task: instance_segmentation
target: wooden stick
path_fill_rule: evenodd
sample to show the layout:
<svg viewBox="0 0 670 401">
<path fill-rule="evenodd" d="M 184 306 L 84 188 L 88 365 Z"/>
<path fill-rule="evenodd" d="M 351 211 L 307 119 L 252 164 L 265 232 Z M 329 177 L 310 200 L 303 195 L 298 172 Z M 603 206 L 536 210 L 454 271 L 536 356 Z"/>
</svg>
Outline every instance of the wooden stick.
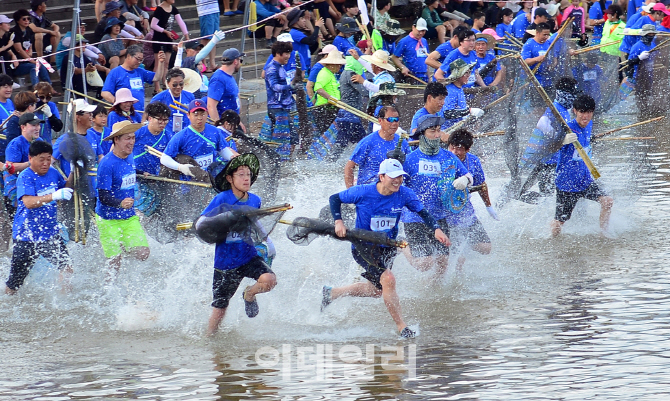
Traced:
<svg viewBox="0 0 670 401">
<path fill-rule="evenodd" d="M 183 112 L 188 115 L 189 114 L 188 109 L 188 105 L 186 105 L 180 102 L 175 100 L 174 102 L 178 105 L 184 108 L 184 109 L 173 107 L 175 109 L 179 111 Z M 216 123 L 215 122 L 212 118 L 208 116 L 207 119 L 210 124 L 214 125 Z M 171 108 L 174 105 L 170 105 Z"/>
<path fill-rule="evenodd" d="M 550 52 L 561 37 L 562 34 L 568 26 L 572 24 L 573 19 L 574 18 L 570 17 L 564 23 L 558 31 L 554 39 L 550 45 L 547 49 L 545 55 L 550 55 Z M 541 61 L 536 64 L 532 70 L 532 73 L 535 74 L 538 70 L 542 63 L 542 61 Z"/>
<path fill-rule="evenodd" d="M 495 136 L 500 136 L 505 134 L 505 131 L 503 130 L 498 130 L 500 131 L 496 131 L 484 133 L 476 135 L 473 135 L 474 138 L 479 138 Z"/>
<path fill-rule="evenodd" d="M 510 44 L 514 44 L 519 47 L 523 47 L 523 43 L 518 39 L 512 35 L 505 31 L 504 36 L 512 43 Z"/>
<path fill-rule="evenodd" d="M 574 51 L 573 50 L 572 56 L 574 56 L 594 50 L 601 49 L 601 48 L 620 43 L 622 39 L 615 41 L 604 44 L 595 45 Z"/>
<path fill-rule="evenodd" d="M 0 140 L 6 140 L 6 136 L 4 134 L 0 134 Z"/>
<path fill-rule="evenodd" d="M 178 184 L 182 184 L 207 188 L 211 188 L 213 185 L 205 183 L 189 181 L 172 179 L 166 177 L 162 177 L 150 175 L 137 175 L 138 178 L 165 182 Z"/>
<path fill-rule="evenodd" d="M 413 75 L 408 73 L 408 74 L 405 75 L 408 76 L 423 84 L 423 85 L 427 85 L 427 82 L 424 81 Z"/>
<path fill-rule="evenodd" d="M 80 221 L 80 225 L 81 237 L 82 245 L 86 245 L 86 237 L 87 233 L 86 230 L 86 226 L 84 218 L 84 209 L 82 197 L 80 192 L 80 194 L 78 194 L 77 198 L 79 205 L 80 217 L 79 215 Z"/>
<path fill-rule="evenodd" d="M 65 89 L 75 94 L 92 100 L 102 104 L 108 107 L 112 107 L 113 105 L 107 102 L 90 96 L 74 90 L 70 89 Z"/>
<path fill-rule="evenodd" d="M 328 99 L 328 103 L 340 108 L 353 114 L 360 118 L 365 119 L 373 123 L 378 123 L 378 120 L 371 116 L 345 103 L 331 97 Z"/>
<path fill-rule="evenodd" d="M 656 137 L 615 137 L 611 138 L 605 138 L 600 141 L 606 141 L 625 140 L 643 140 L 656 139 Z"/>
<path fill-rule="evenodd" d="M 569 132 L 573 132 L 563 117 L 558 111 L 553 103 L 546 93 L 544 89 L 521 56 L 518 56 L 519 63 L 526 72 L 530 81 L 534 86 L 547 106 L 552 112 L 557 121 L 563 125 Z M 592 175 L 596 180 L 600 178 L 600 174 L 578 140 L 572 143 Z"/>
<path fill-rule="evenodd" d="M 513 94 L 518 93 L 516 92 L 525 88 L 525 87 L 529 85 L 529 83 L 526 83 L 520 87 L 515 91 L 513 90 L 490 103 L 484 107 L 484 111 L 500 103 L 508 97 Z"/>
<path fill-rule="evenodd" d="M 6 124 L 13 115 L 13 113 L 4 120 L 0 124 L 0 131 L 4 130 Z M 4 139 L 6 139 L 5 137 Z"/>
<path fill-rule="evenodd" d="M 593 139 L 598 139 L 615 132 L 627 129 L 646 124 L 657 121 L 659 121 L 665 118 L 665 116 L 661 116 L 655 118 L 632 124 L 621 127 L 608 131 L 594 135 L 593 134 Z"/>
<path fill-rule="evenodd" d="M 662 48 L 667 46 L 670 45 L 670 39 L 668 39 L 662 42 L 652 49 L 647 52 L 651 53 L 661 49 Z M 629 61 L 629 59 L 628 59 L 618 64 L 620 65 L 624 65 L 624 69 L 625 67 Z"/>
</svg>

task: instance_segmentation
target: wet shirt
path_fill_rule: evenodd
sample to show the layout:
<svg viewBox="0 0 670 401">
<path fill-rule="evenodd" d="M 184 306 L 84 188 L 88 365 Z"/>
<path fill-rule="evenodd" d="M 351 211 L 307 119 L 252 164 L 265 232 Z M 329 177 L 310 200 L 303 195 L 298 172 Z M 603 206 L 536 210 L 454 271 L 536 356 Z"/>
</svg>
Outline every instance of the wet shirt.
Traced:
<svg viewBox="0 0 670 401">
<path fill-rule="evenodd" d="M 111 134 L 111 129 L 108 127 L 103 127 L 103 132 L 99 132 L 92 128 L 87 129 L 87 135 L 90 133 L 97 135 L 99 138 L 99 145 L 100 151 L 103 156 L 109 153 L 111 149 L 112 143 L 111 141 L 102 140 Z"/>
<path fill-rule="evenodd" d="M 363 54 L 358 47 L 354 46 L 348 39 L 338 35 L 334 39 L 332 44 L 345 56 L 349 56 L 349 49 L 353 49 L 357 52 L 359 56 Z"/>
<path fill-rule="evenodd" d="M 142 68 L 137 68 L 131 71 L 127 70 L 122 66 L 118 66 L 110 71 L 105 80 L 102 90 L 110 93 L 115 96 L 117 90 L 123 88 L 131 89 L 132 96 L 140 101 L 134 104 L 135 110 L 144 110 L 144 104 L 145 94 L 144 85 L 145 83 L 149 84 L 153 83 L 155 73 L 146 70 Z"/>
<path fill-rule="evenodd" d="M 14 106 L 11 99 L 7 99 L 6 102 L 0 102 L 0 121 L 4 121 L 10 116 L 11 116 L 14 110 Z M 4 140 L 0 140 L 0 162 L 5 162 L 5 152 L 8 142 L 5 138 Z M 7 132 L 2 132 L 5 134 Z"/>
<path fill-rule="evenodd" d="M 110 151 L 99 163 L 97 177 L 97 189 L 110 191 L 111 195 L 118 200 L 122 200 L 126 198 L 135 198 L 136 171 L 132 153 L 123 160 Z M 135 215 L 134 208 L 125 209 L 120 207 L 104 206 L 98 198 L 95 211 L 97 215 L 106 220 L 125 220 Z"/>
<path fill-rule="evenodd" d="M 297 63 L 295 57 L 296 52 L 292 51 L 289 59 L 286 65 L 283 66 L 287 76 L 287 84 L 290 85 L 295 75 Z M 269 55 L 265 65 L 263 69 L 265 70 L 271 64 L 273 60 L 273 56 Z M 316 63 L 318 64 L 313 67 L 313 71 L 320 64 Z M 316 74 L 313 81 L 314 82 L 316 78 Z M 311 72 L 310 75 L 311 77 Z"/>
<path fill-rule="evenodd" d="M 267 107 L 270 108 L 291 109 L 295 104 L 295 100 L 292 95 L 292 90 L 287 73 L 283 66 L 279 63 L 273 60 L 265 69 L 265 81 L 267 100 Z"/>
<path fill-rule="evenodd" d="M 37 208 L 28 209 L 22 201 L 22 196 L 42 196 L 52 194 L 57 190 L 62 188 L 66 185 L 65 181 L 59 173 L 51 166 L 45 175 L 40 175 L 28 168 L 20 173 L 17 182 L 17 197 L 19 200 L 12 228 L 12 236 L 15 241 L 28 241 L 32 242 L 47 241 L 58 234 L 57 209 L 57 203 L 52 201 Z"/>
<path fill-rule="evenodd" d="M 411 37 L 411 35 L 408 35 L 399 41 L 395 50 L 394 55 L 402 60 L 403 64 L 409 69 L 411 74 L 416 75 L 420 78 L 425 77 L 427 72 L 427 68 L 425 61 L 428 55 L 428 44 L 425 38 L 418 40 Z"/>
<path fill-rule="evenodd" d="M 48 143 L 52 143 L 52 129 L 51 125 L 48 120 L 43 111 L 41 111 L 34 113 L 37 117 L 45 121 L 41 126 L 40 131 L 40 137 Z M 60 120 L 61 119 L 60 114 L 57 107 L 55 103 L 50 101 L 47 106 L 55 117 Z"/>
<path fill-rule="evenodd" d="M 466 102 L 465 95 L 463 89 L 458 87 L 452 83 L 447 85 L 448 94 L 445 99 L 444 105 L 442 109 L 442 114 L 446 111 L 457 109 L 467 109 L 468 107 Z M 452 126 L 461 120 L 463 118 L 458 118 L 445 121 L 441 128 L 446 129 Z"/>
<path fill-rule="evenodd" d="M 468 65 L 477 63 L 477 57 L 475 51 L 470 51 L 467 55 L 463 55 L 459 49 L 455 49 L 446 57 L 440 68 L 443 72 L 446 79 L 451 73 L 450 67 L 451 63 L 458 59 L 462 60 Z M 473 69 L 467 82 L 463 87 L 468 88 L 475 86 L 475 80 L 476 76 Z"/>
<path fill-rule="evenodd" d="M 399 186 L 399 191 L 385 196 L 380 194 L 376 187 L 376 183 L 365 185 L 358 185 L 350 188 L 339 193 L 340 200 L 344 203 L 356 204 L 356 228 L 370 231 L 386 233 L 389 238 L 396 239 L 398 232 L 398 223 L 404 207 L 413 212 L 420 212 L 424 207 L 412 190 L 404 186 Z"/>
<path fill-rule="evenodd" d="M 173 158 L 179 154 L 183 154 L 194 158 L 200 167 L 205 170 L 215 161 L 219 158 L 219 152 L 230 145 L 224 139 L 222 131 L 207 123 L 202 133 L 198 133 L 191 125 L 187 127 L 173 136 L 169 141 L 165 149 L 164 153 Z M 229 146 L 234 149 L 234 146 Z"/>
<path fill-rule="evenodd" d="M 446 41 L 445 43 L 439 45 L 435 50 L 435 51 L 439 53 L 439 55 L 438 62 L 442 64 L 449 53 L 456 49 L 451 45 L 450 41 Z"/>
<path fill-rule="evenodd" d="M 399 134 L 394 134 L 393 139 L 389 141 L 385 140 L 380 136 L 377 130 L 364 138 L 357 144 L 350 159 L 352 161 L 358 165 L 358 170 L 357 185 L 362 185 L 377 182 L 377 178 L 380 164 L 385 160 L 388 152 L 395 149 L 400 138 Z M 410 151 L 407 141 L 403 139 L 401 147 L 401 151 L 406 154 Z"/>
<path fill-rule="evenodd" d="M 580 89 L 595 99 L 597 105 L 601 99 L 600 82 L 603 79 L 604 73 L 601 67 L 597 65 L 590 67 L 585 64 L 582 64 L 572 69 L 573 76 L 577 81 Z"/>
<path fill-rule="evenodd" d="M 402 169 L 410 175 L 405 177 L 404 185 L 413 191 L 421 202 L 436 220 L 443 219 L 447 216 L 443 205 L 442 195 L 452 188 L 454 179 L 467 174 L 467 170 L 463 163 L 452 153 L 441 148 L 436 155 L 427 155 L 418 149 L 408 155 Z M 422 218 L 417 214 L 406 209 L 402 216 L 402 222 L 423 222 Z"/>
<path fill-rule="evenodd" d="M 250 243 L 252 239 L 243 237 L 238 233 L 234 232 L 230 232 L 225 241 L 217 243 L 215 249 L 214 268 L 220 270 L 230 270 L 244 265 L 257 256 L 256 248 Z M 210 203 L 202 213 L 203 216 L 210 212 L 219 206 L 225 204 L 257 208 L 261 208 L 261 199 L 256 195 L 249 192 L 247 201 L 242 201 L 237 199 L 232 190 L 228 190 L 218 194 Z"/>
<path fill-rule="evenodd" d="M 165 129 L 157 135 L 154 135 L 149 131 L 148 126 L 144 126 L 135 132 L 135 143 L 133 151 L 133 156 L 135 167 L 137 172 L 145 172 L 154 175 L 158 175 L 160 171 L 160 159 L 157 157 L 148 153 L 145 146 L 150 146 L 161 152 L 165 150 L 172 134 L 166 129 Z"/>
<path fill-rule="evenodd" d="M 449 208 L 445 208 L 446 216 L 446 220 L 449 226 L 463 226 L 468 227 L 475 223 L 476 219 L 474 208 L 470 200 L 472 195 L 468 193 L 468 199 L 466 204 L 460 211 L 456 212 L 453 211 Z M 485 182 L 485 177 L 481 163 L 478 157 L 470 153 L 466 153 L 466 158 L 463 163 L 467 170 L 473 177 L 473 186 L 478 186 Z"/>
<path fill-rule="evenodd" d="M 630 50 L 629 59 L 638 57 L 644 51 L 649 51 L 655 47 L 655 45 L 653 42 L 649 44 L 645 44 L 641 41 L 636 42 Z M 638 70 L 640 65 L 640 62 L 634 65 L 633 79 L 637 79 Z"/>
<path fill-rule="evenodd" d="M 308 44 L 301 43 L 301 39 L 302 40 L 308 37 L 306 34 L 301 31 L 294 28 L 292 28 L 289 32 L 293 40 L 293 50 L 299 53 L 303 71 L 309 75 L 311 63 L 311 52 Z"/>
<path fill-rule="evenodd" d="M 239 89 L 233 77 L 220 69 L 219 69 L 211 76 L 208 92 L 208 98 L 214 99 L 217 103 L 217 110 L 220 116 L 225 110 L 232 110 L 239 114 L 240 110 L 239 93 Z"/>
<path fill-rule="evenodd" d="M 410 132 L 410 136 L 414 135 L 416 128 L 417 130 L 418 122 L 419 118 L 423 116 L 431 114 L 425 109 L 427 108 L 423 107 L 417 111 L 414 115 L 411 122 Z M 443 110 L 441 110 L 434 114 L 433 115 L 441 117 L 443 117 Z"/>
<path fill-rule="evenodd" d="M 491 71 L 487 76 L 481 76 L 481 70 L 490 62 L 495 59 L 495 55 L 491 54 L 492 53 L 487 52 L 483 58 L 476 56 L 477 63 L 475 66 L 475 70 L 479 73 L 482 79 L 487 86 L 491 84 L 495 79 L 497 73 L 501 68 L 500 63 L 497 63 L 495 67 Z"/>
<path fill-rule="evenodd" d="M 182 109 L 187 109 L 187 107 L 179 106 L 176 102 L 187 105 L 193 100 L 195 100 L 194 95 L 190 92 L 183 90 L 178 98 L 174 98 L 169 90 L 164 90 L 152 98 L 150 102 L 154 102 L 158 101 L 167 105 L 171 113 L 166 128 L 171 136 L 175 133 L 190 125 L 190 120 L 188 116 L 188 113 L 174 109 L 169 105 L 175 105 Z"/>
<path fill-rule="evenodd" d="M 515 17 L 511 24 L 511 29 L 514 36 L 518 39 L 522 39 L 526 32 L 526 30 L 530 24 L 527 17 L 526 13 L 522 10 L 517 17 Z"/>
<path fill-rule="evenodd" d="M 564 146 L 559 151 L 559 157 L 556 169 L 556 175 L 555 184 L 558 189 L 565 192 L 578 192 L 585 191 L 593 181 L 593 179 L 589 170 L 572 143 Z M 583 128 L 573 119 L 568 124 L 574 133 L 577 134 L 578 140 L 590 158 L 591 156 L 591 147 L 590 143 L 592 127 L 592 120 L 587 126 Z"/>
<path fill-rule="evenodd" d="M 6 151 L 6 161 L 14 163 L 24 163 L 29 161 L 29 149 L 30 143 L 22 134 L 9 142 Z M 4 196 L 10 196 L 16 189 L 16 182 L 19 174 L 8 174 L 6 171 L 3 175 L 4 183 Z M 35 140 L 42 140 L 40 137 Z"/>
<path fill-rule="evenodd" d="M 535 58 L 539 56 L 546 55 L 547 51 L 549 48 L 554 37 L 550 38 L 542 44 L 538 43 L 535 39 L 528 40 L 524 45 L 521 51 L 521 57 L 525 60 L 531 58 Z M 540 67 L 535 75 L 540 84 L 545 87 L 549 86 L 551 83 L 551 77 L 547 75 L 550 73 L 549 68 L 549 62 L 545 60 Z M 537 63 L 529 64 L 531 70 L 535 67 Z"/>
</svg>

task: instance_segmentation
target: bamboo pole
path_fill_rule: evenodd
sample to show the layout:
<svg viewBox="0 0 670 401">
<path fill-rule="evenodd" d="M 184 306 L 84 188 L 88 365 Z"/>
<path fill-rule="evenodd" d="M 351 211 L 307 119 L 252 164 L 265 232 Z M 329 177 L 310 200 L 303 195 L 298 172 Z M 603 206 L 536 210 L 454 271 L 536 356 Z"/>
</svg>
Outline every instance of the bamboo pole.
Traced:
<svg viewBox="0 0 670 401">
<path fill-rule="evenodd" d="M 665 118 L 665 116 L 661 116 L 655 118 L 632 124 L 621 127 L 608 131 L 594 135 L 593 134 L 593 139 L 598 139 L 615 132 L 635 127 L 647 124 L 652 122 L 659 121 Z"/>
<path fill-rule="evenodd" d="M 537 79 L 523 59 L 519 55 L 518 60 L 522 67 L 526 72 L 531 83 L 533 84 L 547 106 L 552 112 L 555 118 L 570 132 L 572 132 L 572 130 L 557 109 L 540 84 Z M 596 180 L 600 178 L 600 174 L 588 155 L 583 148 L 579 141 L 574 141 L 572 143 L 592 175 Z"/>
<path fill-rule="evenodd" d="M 518 39 L 512 35 L 507 32 L 505 32 L 504 35 L 511 43 L 509 44 L 514 44 L 519 47 L 523 47 L 523 43 Z"/>
<path fill-rule="evenodd" d="M 165 182 L 178 184 L 182 184 L 207 188 L 212 188 L 212 185 L 206 183 L 181 180 L 171 179 L 166 177 L 162 177 L 150 175 L 137 175 L 138 178 Z"/>
<path fill-rule="evenodd" d="M 475 135 L 472 136 L 475 138 L 481 138 L 495 136 L 500 136 L 505 134 L 505 130 L 499 130 L 501 131 L 496 131 Z M 419 140 L 411 140 L 413 141 L 408 141 L 408 145 L 413 146 L 415 146 L 419 144 Z"/>
<path fill-rule="evenodd" d="M 573 19 L 574 18 L 570 17 L 564 23 L 558 31 L 555 36 L 554 39 L 550 45 L 547 49 L 545 55 L 550 55 L 550 52 L 561 37 L 562 34 L 568 26 L 572 24 Z M 543 61 L 541 61 L 536 64 L 532 70 L 532 73 L 535 74 L 539 69 Z"/>
<path fill-rule="evenodd" d="M 494 48 L 495 50 L 507 52 L 511 54 L 517 54 L 521 52 L 517 50 L 508 49 L 499 47 L 500 46 L 494 46 Z"/>
<path fill-rule="evenodd" d="M 86 245 L 86 235 L 87 235 L 85 222 L 84 217 L 84 208 L 81 193 L 77 196 L 78 201 L 80 214 L 79 218 L 81 235 L 81 239 L 82 245 Z"/>
<path fill-rule="evenodd" d="M 0 124 L 0 131 L 3 130 L 4 130 L 6 124 L 9 120 L 14 114 L 12 114 L 9 116 L 4 120 Z"/>
<path fill-rule="evenodd" d="M 179 111 L 186 113 L 184 114 L 189 114 L 188 107 L 188 105 L 187 105 L 175 100 L 174 102 L 178 105 L 182 107 L 183 109 L 175 107 L 172 107 Z M 215 123 L 215 121 L 208 115 L 207 119 L 210 124 L 214 125 Z M 174 105 L 170 105 L 171 107 Z"/>
<path fill-rule="evenodd" d="M 373 123 L 378 123 L 378 120 L 371 116 L 370 116 L 362 111 L 355 108 L 343 102 L 338 100 L 331 97 L 328 99 L 328 103 L 340 108 L 353 114 L 361 118 L 369 121 Z"/>
<path fill-rule="evenodd" d="M 113 105 L 103 100 L 98 99 L 82 93 L 74 90 L 72 89 L 65 89 L 75 94 L 92 100 L 102 104 L 108 107 L 112 107 Z"/>
<path fill-rule="evenodd" d="M 659 44 L 647 52 L 652 53 L 665 47 L 669 45 L 670 45 L 670 39 L 667 39 Z M 629 61 L 629 59 L 627 59 L 620 63 L 618 64 L 624 66 L 619 71 L 626 67 Z"/>
<path fill-rule="evenodd" d="M 656 139 L 656 137 L 616 137 L 612 138 L 605 138 L 600 141 L 608 141 L 627 140 L 645 140 Z"/>
<path fill-rule="evenodd" d="M 573 50 L 572 56 L 574 56 L 594 50 L 596 50 L 612 45 L 620 43 L 622 39 L 615 41 L 604 44 L 595 45 L 574 51 Z"/>
</svg>

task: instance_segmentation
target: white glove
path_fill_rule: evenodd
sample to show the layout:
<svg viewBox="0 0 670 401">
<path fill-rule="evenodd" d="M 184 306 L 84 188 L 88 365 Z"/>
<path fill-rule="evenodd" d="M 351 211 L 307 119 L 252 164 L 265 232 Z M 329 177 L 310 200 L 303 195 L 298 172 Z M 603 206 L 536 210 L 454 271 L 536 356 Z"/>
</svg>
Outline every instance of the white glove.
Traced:
<svg viewBox="0 0 670 401">
<path fill-rule="evenodd" d="M 489 214 L 494 220 L 498 221 L 500 220 L 493 206 L 487 206 L 486 208 Z"/>
<path fill-rule="evenodd" d="M 47 105 L 41 110 L 46 118 L 48 119 L 49 118 L 53 115 L 52 111 L 51 111 L 49 106 Z"/>
<path fill-rule="evenodd" d="M 471 108 L 470 111 L 470 115 L 471 115 L 477 118 L 481 118 L 484 114 L 485 113 L 483 109 L 477 108 Z"/>
<path fill-rule="evenodd" d="M 467 176 L 461 176 L 453 181 L 453 187 L 457 190 L 465 190 L 469 182 L 469 180 Z"/>
<path fill-rule="evenodd" d="M 225 39 L 225 34 L 223 31 L 219 30 L 213 34 L 212 40 L 216 42 L 214 43 L 217 43 L 222 40 Z"/>
<path fill-rule="evenodd" d="M 546 116 L 542 116 L 539 120 L 536 126 L 537 128 L 545 134 L 549 134 L 553 133 L 554 130 L 551 124 L 551 123 L 550 119 Z"/>
<path fill-rule="evenodd" d="M 644 60 L 648 59 L 650 55 L 649 51 L 644 51 L 640 53 L 638 57 L 640 60 Z"/>
<path fill-rule="evenodd" d="M 196 177 L 195 176 L 190 170 L 191 166 L 192 168 L 193 166 L 186 164 L 179 164 L 178 169 L 178 171 L 184 175 L 192 177 Z"/>
<path fill-rule="evenodd" d="M 576 134 L 572 132 L 567 134 L 566 135 L 563 141 L 563 144 L 566 145 L 570 144 L 574 142 L 578 141 L 578 139 L 577 134 Z"/>
<path fill-rule="evenodd" d="M 623 31 L 623 35 L 629 35 L 630 31 L 630 28 L 625 28 Z"/>
<path fill-rule="evenodd" d="M 72 198 L 73 190 L 72 188 L 62 188 L 52 193 L 52 201 L 70 200 Z"/>
<path fill-rule="evenodd" d="M 272 241 L 268 236 L 266 240 L 267 244 L 268 252 L 268 257 L 270 258 L 274 258 L 276 255 L 276 249 Z"/>
</svg>

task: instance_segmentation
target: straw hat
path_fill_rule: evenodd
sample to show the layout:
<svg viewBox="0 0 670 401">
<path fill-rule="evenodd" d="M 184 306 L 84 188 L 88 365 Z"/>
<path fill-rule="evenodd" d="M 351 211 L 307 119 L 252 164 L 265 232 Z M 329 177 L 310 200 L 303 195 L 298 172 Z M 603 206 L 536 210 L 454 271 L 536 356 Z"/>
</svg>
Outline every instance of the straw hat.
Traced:
<svg viewBox="0 0 670 401">
<path fill-rule="evenodd" d="M 202 79 L 198 73 L 193 70 L 189 68 L 184 68 L 180 70 L 185 74 L 184 83 L 184 90 L 192 93 L 200 89 L 202 83 Z"/>
<path fill-rule="evenodd" d="M 325 65 L 331 64 L 329 65 L 343 65 L 347 64 L 345 59 L 342 55 L 340 51 L 332 51 L 328 54 L 329 55 L 318 62 L 322 64 Z"/>
<path fill-rule="evenodd" d="M 318 53 L 321 55 L 326 55 L 335 50 L 337 50 L 337 48 L 335 45 L 329 44 L 327 45 L 325 45 L 321 51 Z"/>
<path fill-rule="evenodd" d="M 138 102 L 139 100 L 133 97 L 131 90 L 127 88 L 122 88 L 118 90 L 117 90 L 115 94 L 115 103 L 112 105 L 115 106 L 124 102 L 133 102 L 133 104 Z"/>
<path fill-rule="evenodd" d="M 111 134 L 102 140 L 110 140 L 116 137 L 118 137 L 128 133 L 134 133 L 141 128 L 144 124 L 137 123 L 133 123 L 129 120 L 125 120 L 116 123 L 113 125 Z"/>
<path fill-rule="evenodd" d="M 476 42 L 480 41 L 480 39 L 482 39 L 486 40 L 487 46 L 487 50 L 491 50 L 495 47 L 496 42 L 495 38 L 492 35 L 481 33 L 477 34 L 476 35 Z"/>
<path fill-rule="evenodd" d="M 544 6 L 544 7 L 549 15 L 549 16 L 554 17 L 558 12 L 560 7 L 559 4 L 548 4 Z"/>
<path fill-rule="evenodd" d="M 452 62 L 449 66 L 450 74 L 446 79 L 448 82 L 452 82 L 460 78 L 470 71 L 474 67 L 476 63 L 467 64 L 464 60 L 459 58 Z"/>
<path fill-rule="evenodd" d="M 377 50 L 371 55 L 366 55 L 360 56 L 365 60 L 378 67 L 390 71 L 396 71 L 396 69 L 393 65 L 389 64 L 389 60 L 390 56 L 388 52 L 384 50 Z"/>
</svg>

